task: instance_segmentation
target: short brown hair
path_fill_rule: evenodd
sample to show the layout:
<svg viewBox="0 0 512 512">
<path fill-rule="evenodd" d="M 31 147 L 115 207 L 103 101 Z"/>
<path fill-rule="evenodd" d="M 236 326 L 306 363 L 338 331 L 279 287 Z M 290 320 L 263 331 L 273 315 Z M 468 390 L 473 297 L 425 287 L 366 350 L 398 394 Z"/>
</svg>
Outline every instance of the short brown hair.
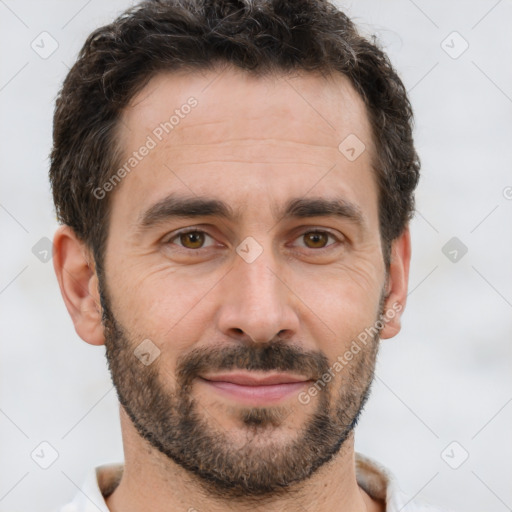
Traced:
<svg viewBox="0 0 512 512">
<path fill-rule="evenodd" d="M 391 241 L 402 233 L 411 217 L 414 207 L 414 190 L 418 182 L 420 165 L 412 137 L 413 114 L 404 86 L 384 52 L 372 41 L 361 36 L 349 18 L 326 0 L 146 0 L 125 12 L 112 23 L 96 30 L 88 37 L 65 81 L 56 102 L 50 172 L 54 200 L 59 220 L 70 227 L 92 249 L 97 263 L 101 262 L 108 233 L 109 198 L 98 199 L 93 192 L 113 175 L 117 167 L 120 151 L 116 137 L 116 130 L 121 112 L 133 96 L 144 87 L 153 76 L 161 71 L 212 69 L 218 64 L 230 64 L 254 74 L 308 71 L 326 74 L 336 72 L 346 76 L 364 100 L 368 113 L 377 154 L 374 165 L 379 193 L 379 219 L 385 259 L 388 264 Z"/>
</svg>

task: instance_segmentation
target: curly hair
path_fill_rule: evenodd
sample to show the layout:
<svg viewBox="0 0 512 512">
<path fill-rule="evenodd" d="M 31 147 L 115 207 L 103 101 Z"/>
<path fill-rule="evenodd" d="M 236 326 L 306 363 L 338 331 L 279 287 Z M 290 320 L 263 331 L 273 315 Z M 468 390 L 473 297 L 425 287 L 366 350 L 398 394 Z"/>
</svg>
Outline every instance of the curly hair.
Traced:
<svg viewBox="0 0 512 512">
<path fill-rule="evenodd" d="M 414 212 L 414 190 L 419 179 L 420 162 L 414 147 L 412 134 L 413 114 L 406 90 L 387 56 L 378 46 L 374 38 L 370 40 L 359 34 L 352 21 L 328 0 L 146 0 L 121 14 L 115 21 L 94 31 L 87 39 L 65 80 L 58 96 L 54 115 L 53 142 L 49 175 L 58 219 L 71 227 L 79 238 L 91 249 L 97 262 L 101 261 L 108 233 L 109 198 L 100 199 L 92 192 L 114 174 L 121 152 L 116 132 L 123 107 L 159 72 L 178 70 L 209 70 L 220 64 L 230 64 L 255 75 L 280 74 L 292 71 L 318 72 L 323 74 L 340 73 L 348 78 L 365 103 L 376 150 L 374 168 L 378 190 L 380 232 L 385 260 L 389 264 L 391 242 L 403 232 Z"/>
</svg>

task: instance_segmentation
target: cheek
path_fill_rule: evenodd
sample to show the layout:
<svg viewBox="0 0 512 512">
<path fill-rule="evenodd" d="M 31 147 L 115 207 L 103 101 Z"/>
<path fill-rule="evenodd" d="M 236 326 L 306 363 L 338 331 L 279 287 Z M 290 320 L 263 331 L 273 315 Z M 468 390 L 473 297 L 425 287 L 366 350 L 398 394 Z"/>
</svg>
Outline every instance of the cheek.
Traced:
<svg viewBox="0 0 512 512">
<path fill-rule="evenodd" d="M 295 279 L 291 287 L 304 303 L 301 305 L 303 326 L 307 331 L 309 335 L 330 360 L 335 360 L 339 355 L 343 354 L 354 340 L 367 328 L 373 326 L 378 318 L 381 295 L 384 284 L 384 278 L 378 274 L 378 267 L 362 260 L 357 265 L 345 266 L 340 265 L 329 272 L 320 272 L 303 274 Z"/>
<path fill-rule="evenodd" d="M 372 318 L 378 314 L 378 308 L 380 297 L 384 283 L 384 268 L 367 258 L 357 257 L 351 259 L 356 261 L 342 262 L 332 265 L 328 269 L 319 267 L 306 271 L 295 272 L 289 281 L 291 287 L 304 301 L 308 305 L 320 315 L 324 314 L 333 319 L 342 320 L 346 317 L 355 319 L 368 317 Z"/>
<path fill-rule="evenodd" d="M 178 272 L 165 266 L 161 268 L 157 267 L 151 269 L 131 268 L 130 279 L 125 279 L 116 289 L 116 317 L 129 331 L 150 339 L 163 349 L 170 347 L 174 350 L 187 347 L 194 341 L 200 339 L 200 334 L 205 328 L 205 307 L 209 302 L 209 296 L 220 276 L 216 274 L 193 275 L 189 272 Z"/>
</svg>

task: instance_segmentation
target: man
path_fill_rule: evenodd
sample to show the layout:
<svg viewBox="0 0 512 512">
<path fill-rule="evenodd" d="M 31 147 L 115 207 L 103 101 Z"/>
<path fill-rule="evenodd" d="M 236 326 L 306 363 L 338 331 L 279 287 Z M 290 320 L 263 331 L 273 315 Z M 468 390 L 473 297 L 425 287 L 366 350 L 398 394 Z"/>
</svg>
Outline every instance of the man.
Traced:
<svg viewBox="0 0 512 512">
<path fill-rule="evenodd" d="M 402 497 L 390 475 L 370 459 L 354 453 L 354 428 L 369 394 L 380 340 L 396 336 L 406 299 L 410 253 L 409 223 L 420 169 L 411 134 L 412 113 L 404 88 L 384 53 L 357 33 L 349 18 L 325 1 L 162 0 L 144 2 L 90 35 L 64 84 L 56 105 L 50 175 L 57 212 L 63 225 L 56 234 L 54 264 L 62 294 L 79 336 L 92 345 L 104 345 L 119 399 L 125 463 L 95 469 L 74 502 L 61 510 L 160 511 L 415 511 L 424 509 Z"/>
</svg>

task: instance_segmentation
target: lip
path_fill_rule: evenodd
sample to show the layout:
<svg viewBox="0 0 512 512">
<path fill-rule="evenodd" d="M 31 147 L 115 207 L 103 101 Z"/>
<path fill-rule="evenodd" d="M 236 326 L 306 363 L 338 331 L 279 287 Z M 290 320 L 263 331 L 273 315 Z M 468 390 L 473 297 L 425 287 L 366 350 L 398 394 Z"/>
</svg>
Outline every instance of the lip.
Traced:
<svg viewBox="0 0 512 512">
<path fill-rule="evenodd" d="M 211 389 L 220 394 L 226 397 L 248 405 L 266 405 L 280 402 L 294 394 L 296 394 L 311 381 L 303 377 L 287 374 L 257 375 L 244 373 L 231 373 L 227 374 L 200 377 L 199 379 Z"/>
<path fill-rule="evenodd" d="M 306 377 L 282 373 L 276 373 L 268 375 L 263 374 L 259 377 L 253 371 L 251 374 L 239 372 L 240 373 L 231 373 L 208 376 L 202 376 L 203 379 L 213 382 L 227 382 L 244 386 L 264 386 L 302 382 L 308 381 Z"/>
</svg>

